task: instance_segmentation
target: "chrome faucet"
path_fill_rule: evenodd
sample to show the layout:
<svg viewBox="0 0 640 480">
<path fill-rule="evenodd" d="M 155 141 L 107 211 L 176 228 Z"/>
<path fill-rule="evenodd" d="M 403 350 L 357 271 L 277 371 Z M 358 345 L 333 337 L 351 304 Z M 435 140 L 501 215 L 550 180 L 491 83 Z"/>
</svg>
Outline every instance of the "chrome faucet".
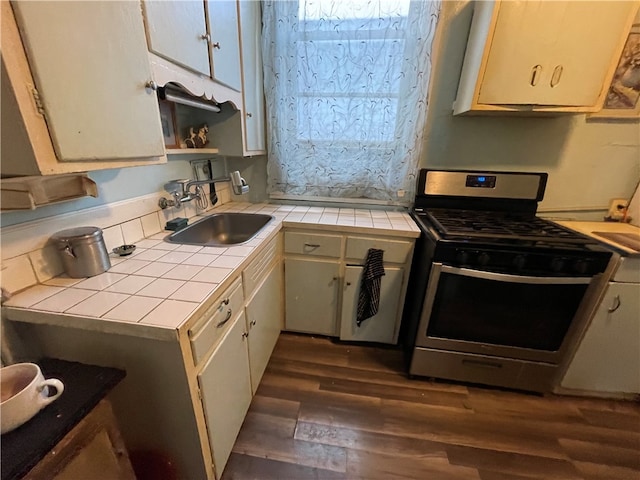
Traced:
<svg viewBox="0 0 640 480">
<path fill-rule="evenodd" d="M 216 182 L 226 182 L 231 181 L 234 193 L 239 195 L 249 192 L 249 187 L 246 182 L 240 175 L 239 171 L 233 171 L 230 176 L 225 176 L 204 180 L 191 180 L 185 179 L 171 180 L 164 185 L 164 189 L 174 198 L 172 199 L 160 198 L 158 204 L 161 210 L 171 206 L 178 207 L 183 203 L 196 199 L 199 207 L 203 209 L 207 207 L 207 199 L 201 187 L 207 184 L 212 184 Z M 196 188 L 192 193 L 191 188 L 195 186 Z"/>
</svg>

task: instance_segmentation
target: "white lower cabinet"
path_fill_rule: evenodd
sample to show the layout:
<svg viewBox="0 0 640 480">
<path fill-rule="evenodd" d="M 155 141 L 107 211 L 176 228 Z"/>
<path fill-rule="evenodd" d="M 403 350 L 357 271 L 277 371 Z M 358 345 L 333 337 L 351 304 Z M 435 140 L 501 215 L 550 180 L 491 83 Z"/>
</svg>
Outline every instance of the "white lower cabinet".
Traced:
<svg viewBox="0 0 640 480">
<path fill-rule="evenodd" d="M 381 279 L 380 303 L 378 313 L 362 322 L 360 326 L 357 325 L 356 319 L 362 272 L 364 268 L 360 266 L 346 266 L 345 271 L 343 289 L 340 329 L 340 340 L 365 341 L 385 343 L 395 343 L 394 337 L 398 311 L 401 306 L 404 269 L 396 267 L 385 267 L 385 274 Z"/>
<path fill-rule="evenodd" d="M 341 235 L 339 231 L 319 233 L 292 229 L 286 231 L 284 236 L 285 264 L 285 330 L 333 336 L 339 336 L 341 340 L 376 342 L 392 344 L 397 343 L 408 279 L 414 244 L 414 239 L 355 235 Z M 357 326 L 356 317 L 361 278 L 368 252 L 372 248 L 382 250 L 385 274 L 381 279 L 381 293 L 378 313 Z"/>
<path fill-rule="evenodd" d="M 593 392 L 628 393 L 640 393 L 640 283 L 626 283 L 610 282 L 601 303 L 594 316 L 561 383 L 564 388 Z"/>
<path fill-rule="evenodd" d="M 236 319 L 213 353 L 206 362 L 201 372 L 197 376 L 207 423 L 207 431 L 216 471 L 217 478 L 220 478 L 251 402 L 252 396 L 248 350 L 247 345 L 247 332 L 244 311 Z"/>
<path fill-rule="evenodd" d="M 279 261 L 271 269 L 253 297 L 246 304 L 246 316 L 248 332 L 248 346 L 251 381 L 251 390 L 255 393 L 282 329 L 283 308 L 282 299 L 282 269 Z"/>
<path fill-rule="evenodd" d="M 340 265 L 338 261 L 332 260 L 285 258 L 285 329 L 293 331 L 330 335 L 336 335 L 336 316 L 338 301 L 339 269 Z"/>
</svg>

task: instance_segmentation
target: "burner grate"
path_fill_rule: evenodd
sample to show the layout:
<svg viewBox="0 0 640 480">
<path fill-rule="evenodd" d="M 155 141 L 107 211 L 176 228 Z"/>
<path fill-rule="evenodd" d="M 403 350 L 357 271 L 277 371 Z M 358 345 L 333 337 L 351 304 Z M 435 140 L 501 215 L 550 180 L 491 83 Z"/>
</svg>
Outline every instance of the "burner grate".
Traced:
<svg viewBox="0 0 640 480">
<path fill-rule="evenodd" d="M 551 222 L 532 215 L 513 214 L 501 212 L 494 212 L 447 209 L 431 209 L 426 211 L 426 215 L 442 236 L 446 238 L 457 236 L 485 238 L 501 238 L 519 240 L 544 241 L 552 241 L 559 240 L 570 243 L 585 243 L 585 238 L 580 235 Z"/>
</svg>

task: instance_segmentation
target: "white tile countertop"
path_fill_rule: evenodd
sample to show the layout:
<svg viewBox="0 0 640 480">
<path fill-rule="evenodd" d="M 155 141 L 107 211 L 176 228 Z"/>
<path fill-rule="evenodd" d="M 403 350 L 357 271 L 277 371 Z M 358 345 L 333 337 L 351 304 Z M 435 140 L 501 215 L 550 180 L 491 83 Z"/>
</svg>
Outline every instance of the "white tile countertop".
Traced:
<svg viewBox="0 0 640 480">
<path fill-rule="evenodd" d="M 162 241 L 171 232 L 163 231 L 137 242 L 134 253 L 126 257 L 110 256 L 112 266 L 107 272 L 88 278 L 56 277 L 20 292 L 3 304 L 8 319 L 38 323 L 46 323 L 157 338 L 170 338 L 190 318 L 196 317 L 208 307 L 207 301 L 212 300 L 236 279 L 266 243 L 276 236 L 283 226 L 319 230 L 329 229 L 346 233 L 371 234 L 411 238 L 418 238 L 421 232 L 406 212 L 345 208 L 331 208 L 264 204 L 230 203 L 209 211 L 206 215 L 225 212 L 263 213 L 273 215 L 274 219 L 251 240 L 245 244 L 223 248 L 173 244 Z M 190 223 L 197 221 L 195 216 Z"/>
</svg>

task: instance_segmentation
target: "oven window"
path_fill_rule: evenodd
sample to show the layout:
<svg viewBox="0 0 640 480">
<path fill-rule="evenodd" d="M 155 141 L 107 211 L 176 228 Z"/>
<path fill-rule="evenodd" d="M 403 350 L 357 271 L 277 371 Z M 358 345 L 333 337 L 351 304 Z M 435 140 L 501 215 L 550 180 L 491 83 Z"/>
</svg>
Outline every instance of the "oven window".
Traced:
<svg viewBox="0 0 640 480">
<path fill-rule="evenodd" d="M 427 336 L 433 337 L 552 351 L 558 351 L 589 284 L 552 284 L 554 285 L 512 283 L 471 277 L 448 273 L 442 273 L 439 278 L 439 283 L 427 330 Z"/>
</svg>

